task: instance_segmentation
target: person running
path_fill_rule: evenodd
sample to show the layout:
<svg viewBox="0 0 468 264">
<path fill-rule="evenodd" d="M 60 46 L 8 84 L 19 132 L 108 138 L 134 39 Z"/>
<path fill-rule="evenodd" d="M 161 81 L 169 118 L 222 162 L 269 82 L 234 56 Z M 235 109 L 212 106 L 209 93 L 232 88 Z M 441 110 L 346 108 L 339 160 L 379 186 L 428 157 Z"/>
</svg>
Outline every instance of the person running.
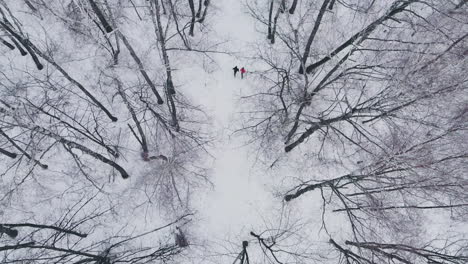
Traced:
<svg viewBox="0 0 468 264">
<path fill-rule="evenodd" d="M 234 76 L 235 78 L 238 71 L 239 73 L 239 69 L 236 65 L 233 69 L 234 73 Z"/>
<path fill-rule="evenodd" d="M 241 74 L 241 78 L 243 79 L 244 75 L 246 72 L 245 68 L 243 66 L 240 70 Z"/>
</svg>

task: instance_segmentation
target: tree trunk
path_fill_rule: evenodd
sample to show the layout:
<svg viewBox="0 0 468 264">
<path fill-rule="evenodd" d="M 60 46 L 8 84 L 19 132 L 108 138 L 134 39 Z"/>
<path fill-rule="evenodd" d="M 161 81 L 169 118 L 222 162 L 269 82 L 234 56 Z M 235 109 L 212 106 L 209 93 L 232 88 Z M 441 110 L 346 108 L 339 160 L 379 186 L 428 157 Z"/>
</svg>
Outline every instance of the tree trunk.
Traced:
<svg viewBox="0 0 468 264">
<path fill-rule="evenodd" d="M 399 6 L 392 9 L 383 16 L 373 22 L 365 28 L 359 32 L 355 34 L 341 45 L 338 47 L 327 56 L 316 62 L 306 67 L 306 73 L 311 73 L 315 69 L 323 64 L 327 62 L 333 57 L 346 48 L 352 44 L 358 39 L 364 39 L 371 33 L 380 25 L 387 20 L 391 19 L 395 15 L 399 13 L 404 11 L 406 7 L 418 0 L 412 0 L 405 2 Z"/>
<path fill-rule="evenodd" d="M 106 164 L 108 164 L 117 170 L 121 175 L 123 179 L 129 178 L 129 174 L 119 165 L 115 162 L 96 152 L 81 144 L 66 139 L 61 136 L 51 132 L 39 126 L 34 126 L 36 127 L 30 129 L 37 131 L 44 135 L 55 139 L 59 142 L 65 145 L 71 149 L 79 149 L 84 153 L 96 159 L 101 161 Z"/>
<path fill-rule="evenodd" d="M 14 46 L 8 42 L 6 41 L 2 38 L 0 38 L 0 40 L 2 43 L 3 44 L 11 50 L 14 50 L 15 48 L 15 46 Z"/>
<path fill-rule="evenodd" d="M 163 56 L 164 64 L 166 68 L 166 85 L 167 96 L 169 103 L 169 109 L 171 113 L 172 119 L 172 126 L 175 127 L 176 131 L 180 129 L 177 117 L 177 110 L 174 102 L 173 95 L 176 93 L 175 90 L 172 79 L 172 70 L 170 66 L 169 56 L 167 54 L 165 38 L 163 31 L 163 28 L 160 17 L 160 10 L 159 5 L 157 1 L 155 1 L 155 13 L 151 7 L 150 9 L 151 15 L 155 28 L 156 34 L 160 44 L 161 50 Z"/>
<path fill-rule="evenodd" d="M 44 67 L 39 60 L 36 55 L 29 46 L 29 41 L 26 39 L 24 39 L 11 28 L 10 28 L 9 24 L 11 23 L 5 22 L 6 23 L 0 22 L 0 25 L 7 31 L 17 40 L 27 49 L 30 54 L 38 70 L 42 70 Z M 8 25 L 6 24 L 7 23 L 8 23 Z M 23 53 L 22 54 L 24 57 Z"/>
<path fill-rule="evenodd" d="M 275 38 L 277 25 L 277 21 L 280 14 L 281 8 L 281 6 L 279 7 L 278 8 L 273 21 L 273 28 L 271 34 L 271 44 L 274 44 L 275 42 Z"/>
<path fill-rule="evenodd" d="M 267 39 L 271 39 L 273 38 L 272 35 L 272 13 L 274 4 L 274 0 L 271 0 L 270 3 L 269 13 L 268 24 L 268 32 Z"/>
<path fill-rule="evenodd" d="M 201 17 L 198 21 L 199 23 L 203 23 L 204 19 L 206 18 L 208 7 L 210 3 L 210 0 L 205 0 L 204 3 L 205 8 L 204 9 L 203 13 Z"/>
<path fill-rule="evenodd" d="M 11 38 L 11 40 L 19 51 L 21 52 L 19 53 L 23 56 L 25 56 L 29 53 L 28 52 L 24 50 L 18 42 L 13 38 Z"/>
<path fill-rule="evenodd" d="M 297 6 L 298 0 L 294 0 L 289 10 L 289 11 L 290 14 L 294 14 L 295 10 Z"/>
<path fill-rule="evenodd" d="M 104 27 L 107 33 L 109 33 L 113 31 L 112 27 L 110 25 L 105 18 L 104 14 L 101 11 L 98 6 L 94 1 L 95 0 L 88 0 L 91 6 L 91 7 L 97 16 L 101 23 Z"/>
<path fill-rule="evenodd" d="M 18 234 L 18 231 L 14 229 L 9 228 L 2 225 L 0 225 L 0 234 L 6 234 L 11 238 L 16 238 Z"/>
<path fill-rule="evenodd" d="M 191 12 L 191 21 L 189 33 L 190 36 L 194 36 L 194 29 L 196 16 L 194 3 L 193 0 L 188 0 Z"/>
<path fill-rule="evenodd" d="M 320 9 L 317 17 L 312 31 L 308 39 L 302 59 L 302 62 L 299 71 L 299 73 L 303 74 L 304 72 L 303 67 L 305 67 L 310 51 L 311 46 L 314 39 L 321 23 L 323 16 L 326 10 L 327 6 L 330 1 L 331 0 L 324 0 Z"/>
<path fill-rule="evenodd" d="M 4 136 L 11 144 L 25 156 L 30 160 L 34 161 L 37 164 L 42 168 L 44 169 L 48 169 L 48 165 L 44 164 L 43 164 L 39 161 L 33 158 L 24 150 L 18 145 L 17 145 L 15 141 L 11 138 L 1 129 L 0 130 L 0 135 Z"/>
<path fill-rule="evenodd" d="M 140 122 L 138 119 L 135 111 L 128 100 L 124 90 L 123 89 L 121 81 L 117 78 L 114 79 L 117 83 L 118 88 L 118 92 L 125 104 L 131 115 L 133 120 L 137 127 L 137 129 L 140 135 L 141 141 L 137 136 L 137 139 L 141 145 L 143 153 L 148 153 L 148 147 L 146 137 Z"/>
<path fill-rule="evenodd" d="M 44 59 L 54 66 L 63 76 L 73 84 L 79 88 L 83 93 L 90 98 L 92 102 L 96 104 L 111 120 L 111 121 L 116 122 L 118 119 L 111 114 L 110 111 L 105 108 L 87 89 L 80 83 L 74 79 L 61 67 L 51 58 L 42 53 L 38 48 L 34 46 L 31 42 L 27 41 L 28 43 L 37 54 Z"/>
<path fill-rule="evenodd" d="M 120 37 L 125 45 L 129 51 L 133 59 L 134 59 L 138 66 L 141 73 L 148 84 L 157 98 L 157 103 L 159 104 L 163 104 L 164 102 L 162 98 L 159 93 L 158 93 L 154 84 L 149 77 L 145 69 L 144 68 L 143 64 L 139 58 L 131 45 L 124 35 L 120 32 L 119 33 Z"/>
<path fill-rule="evenodd" d="M 202 9 L 202 4 L 203 0 L 199 0 L 198 3 L 198 8 L 196 16 L 198 18 L 200 18 Z"/>
<path fill-rule="evenodd" d="M 189 50 L 191 50 L 189 43 L 186 38 L 183 31 L 180 30 L 177 14 L 176 15 L 175 9 L 172 3 L 172 0 L 168 0 L 169 5 L 174 21 L 176 28 L 177 31 L 184 44 L 185 47 Z M 200 4 L 201 2 L 201 0 L 200 0 Z"/>
<path fill-rule="evenodd" d="M 18 154 L 10 152 L 1 148 L 0 149 L 0 154 L 6 155 L 7 156 L 13 159 L 14 159 L 18 156 L 16 155 Z"/>
</svg>

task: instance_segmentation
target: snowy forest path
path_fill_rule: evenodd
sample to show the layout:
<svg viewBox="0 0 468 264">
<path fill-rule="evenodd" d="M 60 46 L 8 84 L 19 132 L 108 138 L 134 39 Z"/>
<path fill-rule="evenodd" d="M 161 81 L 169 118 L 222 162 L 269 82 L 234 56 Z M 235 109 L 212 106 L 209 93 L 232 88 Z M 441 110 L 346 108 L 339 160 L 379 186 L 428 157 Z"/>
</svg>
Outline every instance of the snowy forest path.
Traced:
<svg viewBox="0 0 468 264">
<path fill-rule="evenodd" d="M 213 234 L 212 238 L 219 239 L 236 237 L 240 234 L 248 236 L 250 230 L 241 230 L 245 228 L 250 228 L 254 224 L 262 224 L 260 218 L 268 203 L 272 200 L 269 192 L 265 190 L 260 177 L 256 177 L 253 167 L 255 161 L 245 144 L 247 140 L 233 132 L 239 127 L 238 117 L 243 109 L 239 102 L 239 97 L 249 91 L 249 68 L 246 64 L 249 56 L 249 46 L 257 36 L 253 26 L 254 21 L 246 11 L 242 1 L 223 0 L 216 4 L 218 13 L 213 24 L 216 30 L 226 42 L 223 48 L 231 53 L 214 56 L 218 69 L 211 74 L 206 74 L 205 88 L 206 98 L 203 104 L 208 110 L 209 115 L 213 117 L 213 128 L 217 136 L 213 154 L 215 159 L 210 177 L 214 186 L 213 190 L 204 196 L 196 207 L 204 220 L 203 232 Z M 235 65 L 239 68 L 245 67 L 247 71 L 245 79 L 241 79 L 240 72 L 234 78 L 232 69 Z"/>
</svg>

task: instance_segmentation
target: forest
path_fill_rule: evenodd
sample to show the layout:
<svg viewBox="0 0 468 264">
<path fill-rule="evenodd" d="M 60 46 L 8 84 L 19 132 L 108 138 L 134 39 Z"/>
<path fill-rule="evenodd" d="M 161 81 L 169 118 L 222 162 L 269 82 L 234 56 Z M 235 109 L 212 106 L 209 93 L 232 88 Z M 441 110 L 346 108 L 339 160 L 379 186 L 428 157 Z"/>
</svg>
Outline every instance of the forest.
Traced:
<svg viewBox="0 0 468 264">
<path fill-rule="evenodd" d="M 39 0 L 0 0 L 0 263 L 69 263 L 82 264 L 147 263 L 320 264 L 468 264 L 468 0 Z"/>
</svg>

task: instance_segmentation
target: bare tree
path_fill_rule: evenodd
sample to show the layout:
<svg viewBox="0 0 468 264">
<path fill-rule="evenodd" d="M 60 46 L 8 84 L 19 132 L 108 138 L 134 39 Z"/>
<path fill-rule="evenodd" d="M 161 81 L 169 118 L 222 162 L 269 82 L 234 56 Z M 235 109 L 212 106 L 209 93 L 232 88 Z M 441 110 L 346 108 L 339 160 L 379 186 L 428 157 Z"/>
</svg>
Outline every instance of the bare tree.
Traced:
<svg viewBox="0 0 468 264">
<path fill-rule="evenodd" d="M 213 42 L 202 36 L 194 43 L 184 35 L 188 30 L 187 3 L 180 1 L 145 1 L 131 9 L 124 8 L 120 2 L 83 0 L 79 1 L 67 1 L 62 4 L 45 1 L 27 1 L 22 4 L 12 5 L 2 1 L 0 8 L 2 19 L 0 26 L 4 34 L 2 42 L 9 51 L 1 55 L 12 62 L 12 67 L 2 71 L 0 126 L 0 156 L 8 159 L 0 168 L 2 175 L 15 174 L 20 187 L 29 176 L 36 174 L 36 167 L 53 170 L 74 164 L 86 179 L 97 187 L 114 178 L 115 172 L 125 179 L 134 176 L 148 178 L 140 184 L 153 186 L 154 190 L 147 197 L 169 207 L 187 207 L 190 188 L 207 182 L 206 170 L 195 164 L 201 159 L 210 138 L 204 130 L 207 120 L 203 110 L 184 97 L 183 91 L 176 93 L 178 77 L 173 72 L 174 63 L 170 58 L 180 62 L 181 58 L 206 56 L 211 50 L 205 49 Z M 47 22 L 44 18 L 55 20 L 54 26 L 61 34 L 42 34 L 42 29 Z M 154 33 L 139 39 L 140 27 L 154 27 Z M 19 56 L 29 54 L 37 70 L 30 69 L 30 65 Z M 200 20 L 205 17 L 210 2 L 206 0 L 201 11 Z M 134 18 L 138 21 L 135 27 L 125 26 Z M 164 12 L 160 10 L 163 3 L 171 12 Z M 133 173 L 138 166 L 145 168 L 139 173 Z M 80 43 L 75 46 L 68 43 Z M 19 168 L 22 173 L 15 173 Z"/>
<path fill-rule="evenodd" d="M 183 225 L 187 222 L 189 215 L 183 215 L 170 222 L 141 232 L 129 229 L 125 226 L 133 224 L 112 220 L 123 225 L 118 233 L 108 234 L 112 229 L 108 229 L 98 222 L 112 219 L 111 213 L 115 208 L 104 209 L 103 206 L 90 210 L 96 195 L 87 199 L 83 199 L 74 204 L 58 219 L 51 224 L 36 223 L 32 222 L 0 223 L 0 250 L 2 254 L 1 259 L 3 263 L 19 263 L 23 262 L 40 263 L 144 263 L 155 261 L 168 261 L 175 258 L 183 249 L 171 239 L 170 230 L 174 225 Z M 2 235 L 7 233 L 7 237 Z M 107 236 L 103 236 L 106 232 Z"/>
<path fill-rule="evenodd" d="M 279 13 L 275 35 L 279 40 L 267 48 L 264 43 L 259 44 L 257 57 L 263 61 L 262 70 L 252 82 L 257 85 L 254 93 L 243 97 L 245 105 L 252 106 L 240 131 L 247 132 L 273 161 L 270 167 L 281 169 L 282 164 L 298 163 L 307 174 L 296 173 L 283 178 L 282 183 L 287 182 L 293 187 L 283 195 L 286 202 L 299 201 L 305 194 L 316 193 L 321 197 L 323 232 L 327 233 L 330 248 L 340 253 L 336 257 L 345 263 L 367 263 L 396 261 L 400 263 L 462 263 L 466 261 L 465 243 L 466 232 L 462 229 L 455 230 L 456 236 L 432 237 L 424 221 L 435 214 L 443 215 L 453 222 L 461 221 L 465 227 L 468 210 L 467 181 L 466 109 L 467 85 L 466 71 L 468 64 L 465 54 L 468 44 L 466 9 L 460 11 L 458 3 L 439 1 L 394 1 L 384 2 L 370 1 L 294 1 L 289 13 Z M 249 2 L 248 7 L 253 17 L 263 24 L 267 35 L 271 38 L 273 1 Z M 328 232 L 329 218 L 342 217 L 348 224 L 348 233 L 333 238 L 332 231 Z M 420 240 L 407 238 L 409 232 Z M 298 160 L 307 156 L 307 163 Z"/>
<path fill-rule="evenodd" d="M 184 249 L 192 247 L 190 233 L 185 224 L 191 211 L 191 196 L 194 191 L 210 183 L 206 169 L 202 164 L 207 158 L 206 146 L 211 142 L 208 119 L 202 108 L 185 96 L 186 87 L 175 69 L 184 69 L 186 61 L 208 57 L 216 43 L 207 35 L 209 31 L 199 32 L 197 25 L 205 22 L 209 1 L 205 1 L 193 31 L 197 39 L 187 38 L 191 19 L 186 1 L 109 1 L 105 0 L 41 1 L 30 0 L 16 2 L 0 1 L 1 61 L 9 61 L 9 66 L 0 68 L 0 247 L 2 263 L 133 263 L 168 262 L 180 256 Z M 184 240 L 174 241 L 173 229 L 177 226 L 184 229 Z M 93 199 L 82 200 L 91 193 L 97 193 Z"/>
</svg>

